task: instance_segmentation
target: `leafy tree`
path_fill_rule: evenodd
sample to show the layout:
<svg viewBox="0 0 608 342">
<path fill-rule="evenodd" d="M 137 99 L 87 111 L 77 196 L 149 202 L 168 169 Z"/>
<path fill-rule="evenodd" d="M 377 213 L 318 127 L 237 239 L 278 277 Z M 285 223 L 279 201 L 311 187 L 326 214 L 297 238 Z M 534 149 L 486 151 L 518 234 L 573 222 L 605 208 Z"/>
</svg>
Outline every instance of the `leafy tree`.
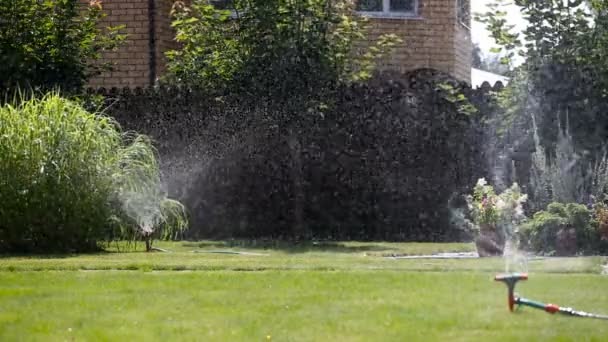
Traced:
<svg viewBox="0 0 608 342">
<path fill-rule="evenodd" d="M 487 54 L 482 51 L 478 44 L 474 44 L 472 52 L 472 67 L 489 72 L 501 75 L 506 75 L 510 73 L 510 69 L 508 65 L 502 63 L 500 55 L 495 53 L 491 52 Z"/>
<path fill-rule="evenodd" d="M 483 53 L 480 48 L 479 44 L 475 43 L 473 46 L 472 55 L 472 67 L 475 68 L 480 68 L 482 67 L 482 63 Z"/>
<path fill-rule="evenodd" d="M 90 77 L 110 66 L 96 61 L 102 52 L 113 48 L 124 38 L 119 32 L 120 27 L 109 28 L 104 32 L 98 28 L 98 22 L 103 16 L 101 0 L 93 0 L 84 8 L 73 0 L 41 0 L 37 1 L 25 0 L 1 0 L 0 7 L 0 88 L 7 89 L 26 88 L 47 88 L 60 87 L 66 90 L 75 90 L 82 87 Z"/>
<path fill-rule="evenodd" d="M 484 55 L 484 59 L 482 60 L 482 64 L 481 69 L 490 72 L 501 75 L 509 75 L 511 71 L 508 65 L 501 63 L 501 55 L 489 53 L 488 55 Z"/>
<path fill-rule="evenodd" d="M 211 1 L 195 0 L 189 7 L 178 1 L 174 7 L 175 20 L 173 24 L 177 31 L 177 41 L 182 44 L 182 48 L 168 53 L 170 74 L 169 81 L 221 91 L 228 89 L 256 95 L 289 98 L 293 95 L 315 93 L 331 84 L 341 81 L 366 79 L 371 76 L 374 62 L 399 40 L 393 35 L 382 36 L 377 45 L 365 50 L 355 50 L 355 42 L 363 38 L 364 20 L 350 15 L 352 11 L 352 1 L 306 0 L 234 0 L 227 9 L 216 8 Z"/>
<path fill-rule="evenodd" d="M 525 62 L 517 70 L 522 83 L 526 83 L 525 91 L 519 92 L 519 96 L 509 96 L 512 100 L 506 105 L 515 109 L 511 113 L 529 117 L 531 110 L 537 114 L 538 126 L 542 128 L 541 135 L 541 143 L 546 147 L 549 154 L 554 152 L 558 134 L 558 127 L 564 128 L 568 126 L 575 139 L 575 143 L 579 151 L 597 152 L 603 147 L 608 121 L 604 117 L 606 103 L 605 99 L 608 94 L 608 64 L 606 60 L 608 52 L 608 3 L 601 1 L 592 1 L 586 6 L 582 0 L 563 1 L 559 0 L 545 1 L 518 0 L 514 3 L 521 8 L 522 13 L 528 20 L 529 24 L 522 34 L 514 33 L 506 18 L 506 12 L 500 9 L 507 1 L 497 0 L 491 6 L 491 10 L 477 17 L 485 23 L 500 47 L 495 50 L 505 52 L 503 62 L 510 63 L 516 54 L 525 58 Z M 517 83 L 512 88 L 520 87 Z"/>
<path fill-rule="evenodd" d="M 541 168 L 555 165 L 560 137 L 570 137 L 578 168 L 586 170 L 581 177 L 594 178 L 592 167 L 602 157 L 608 134 L 608 118 L 605 114 L 608 109 L 608 59 L 608 5 L 605 1 L 559 0 L 542 1 L 514 0 L 529 23 L 522 33 L 513 32 L 513 25 L 509 25 L 506 12 L 503 8 L 507 1 L 495 0 L 487 13 L 479 14 L 477 19 L 484 22 L 499 46 L 495 51 L 504 54 L 502 62 L 511 66 L 514 56 L 519 55 L 526 61 L 515 69 L 511 82 L 500 98 L 504 113 L 501 123 L 507 128 L 505 137 L 513 143 L 520 141 L 535 141 L 545 154 Z"/>
</svg>

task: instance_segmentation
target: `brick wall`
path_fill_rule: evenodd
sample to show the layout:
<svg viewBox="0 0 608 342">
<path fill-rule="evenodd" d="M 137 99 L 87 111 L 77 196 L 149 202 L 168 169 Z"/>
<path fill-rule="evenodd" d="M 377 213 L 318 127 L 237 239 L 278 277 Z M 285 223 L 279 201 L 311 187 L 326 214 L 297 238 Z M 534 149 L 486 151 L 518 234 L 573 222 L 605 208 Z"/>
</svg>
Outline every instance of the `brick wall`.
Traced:
<svg viewBox="0 0 608 342">
<path fill-rule="evenodd" d="M 381 62 L 380 69 L 404 72 L 420 68 L 434 68 L 448 73 L 460 79 L 470 82 L 471 52 L 470 30 L 457 19 L 457 0 L 419 0 L 420 6 L 418 18 L 370 18 L 369 40 L 374 41 L 380 35 L 386 33 L 396 33 L 404 42 L 396 47 L 391 55 Z M 176 47 L 176 43 L 173 39 L 174 32 L 170 26 L 170 12 L 173 0 L 154 0 L 154 13 L 153 52 L 151 56 L 150 35 L 150 23 L 149 0 L 103 0 L 102 5 L 107 17 L 102 21 L 101 26 L 109 26 L 126 25 L 124 32 L 129 36 L 117 51 L 105 53 L 102 59 L 114 62 L 114 71 L 106 72 L 90 81 L 91 87 L 124 87 L 147 86 L 152 81 L 163 74 L 166 68 L 165 52 Z M 89 0 L 78 0 L 84 4 L 88 4 Z"/>
<path fill-rule="evenodd" d="M 470 25 L 466 25 L 457 21 L 455 29 L 455 38 L 454 42 L 455 58 L 455 65 L 454 76 L 470 83 L 471 81 L 472 51 L 472 42 L 471 38 Z"/>
<path fill-rule="evenodd" d="M 404 41 L 394 49 L 392 54 L 380 62 L 380 69 L 400 72 L 404 72 L 420 68 L 434 68 L 448 73 L 470 83 L 471 51 L 471 45 L 470 30 L 457 20 L 457 0 L 420 0 L 419 17 L 411 18 L 369 18 L 369 24 L 368 37 L 371 42 L 375 41 L 381 34 L 395 33 Z"/>
<path fill-rule="evenodd" d="M 90 86 L 97 87 L 133 87 L 150 85 L 151 80 L 160 75 L 165 69 L 165 61 L 164 52 L 173 47 L 172 42 L 173 35 L 170 25 L 170 12 L 172 0 L 154 0 L 154 20 L 153 25 L 155 29 L 153 33 L 154 41 L 154 52 L 152 58 L 150 42 L 151 31 L 150 0 L 103 0 L 102 6 L 106 16 L 99 25 L 103 27 L 125 25 L 123 32 L 127 34 L 127 38 L 117 50 L 103 54 L 102 59 L 106 61 L 111 61 L 114 65 L 112 70 L 90 80 Z M 87 4 L 89 0 L 79 0 L 82 4 Z"/>
<path fill-rule="evenodd" d="M 165 52 L 178 48 L 178 44 L 174 39 L 175 33 L 171 26 L 171 15 L 170 15 L 173 2 L 172 0 L 163 0 L 157 1 L 156 16 L 156 76 L 158 77 L 165 73 L 167 61 L 165 54 Z"/>
</svg>

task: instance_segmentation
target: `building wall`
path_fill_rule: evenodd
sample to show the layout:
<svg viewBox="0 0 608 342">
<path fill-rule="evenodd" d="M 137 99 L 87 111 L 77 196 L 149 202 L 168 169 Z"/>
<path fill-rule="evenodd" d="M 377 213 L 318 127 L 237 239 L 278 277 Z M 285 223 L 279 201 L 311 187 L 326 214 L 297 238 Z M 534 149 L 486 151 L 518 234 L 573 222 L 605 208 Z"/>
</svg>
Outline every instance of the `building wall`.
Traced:
<svg viewBox="0 0 608 342">
<path fill-rule="evenodd" d="M 420 0 L 419 16 L 415 18 L 369 18 L 368 41 L 359 45 L 367 45 L 376 40 L 381 34 L 396 33 L 403 41 L 380 64 L 380 70 L 392 70 L 403 72 L 419 68 L 434 68 L 448 73 L 460 79 L 470 82 L 471 55 L 471 43 L 470 30 L 457 19 L 456 0 Z M 173 39 L 174 32 L 170 25 L 170 13 L 173 0 L 102 0 L 103 11 L 108 15 L 102 20 L 101 26 L 112 26 L 125 25 L 124 33 L 128 35 L 124 43 L 115 51 L 105 53 L 101 59 L 114 62 L 114 70 L 106 72 L 90 81 L 90 87 L 133 87 L 150 85 L 167 70 L 165 52 L 178 46 Z M 150 2 L 154 4 L 154 15 L 150 16 Z M 83 4 L 88 4 L 90 0 L 78 0 Z M 155 29 L 151 32 L 151 18 Z M 153 37 L 151 45 L 151 33 Z"/>
<path fill-rule="evenodd" d="M 419 17 L 411 18 L 369 18 L 368 38 L 370 42 L 374 42 L 381 34 L 395 33 L 404 41 L 393 49 L 392 54 L 379 63 L 379 69 L 386 71 L 394 70 L 400 72 L 421 68 L 434 68 L 445 72 L 470 83 L 471 51 L 471 43 L 470 30 L 458 21 L 456 6 L 457 0 L 420 0 Z"/>
<path fill-rule="evenodd" d="M 165 52 L 178 48 L 178 43 L 174 40 L 175 32 L 171 26 L 171 12 L 173 0 L 157 0 L 156 17 L 156 77 L 162 76 L 166 70 L 167 60 Z"/>
<path fill-rule="evenodd" d="M 462 22 L 458 19 L 455 25 L 455 38 L 454 43 L 455 57 L 455 67 L 454 76 L 471 84 L 472 53 L 473 44 L 472 43 L 470 26 L 471 28 L 470 16 L 466 18 L 467 22 Z"/>
<path fill-rule="evenodd" d="M 109 87 L 140 86 L 147 85 L 149 81 L 149 31 L 148 0 L 104 0 L 101 5 L 106 16 L 100 24 L 102 27 L 123 25 L 127 27 L 122 31 L 128 35 L 126 39 L 116 51 L 107 52 L 102 55 L 102 60 L 114 63 L 114 70 L 106 72 L 90 80 L 89 84 L 94 87 Z M 87 4 L 88 0 L 79 0 L 82 4 Z"/>
<path fill-rule="evenodd" d="M 148 86 L 160 75 L 164 72 L 166 63 L 164 52 L 174 47 L 173 42 L 173 34 L 170 24 L 170 12 L 173 0 L 158 0 L 152 1 L 154 5 L 152 12 L 150 10 L 150 0 L 102 0 L 102 7 L 106 16 L 100 23 L 101 27 L 125 25 L 123 33 L 127 34 L 127 38 L 116 51 L 103 53 L 102 60 L 113 62 L 113 70 L 105 72 L 89 81 L 91 87 L 125 87 Z M 89 0 L 78 0 L 83 4 L 88 4 Z M 152 47 L 150 39 L 152 34 L 154 43 Z M 154 32 L 151 32 L 151 27 L 154 27 Z M 153 12 L 153 24 L 151 18 Z"/>
</svg>

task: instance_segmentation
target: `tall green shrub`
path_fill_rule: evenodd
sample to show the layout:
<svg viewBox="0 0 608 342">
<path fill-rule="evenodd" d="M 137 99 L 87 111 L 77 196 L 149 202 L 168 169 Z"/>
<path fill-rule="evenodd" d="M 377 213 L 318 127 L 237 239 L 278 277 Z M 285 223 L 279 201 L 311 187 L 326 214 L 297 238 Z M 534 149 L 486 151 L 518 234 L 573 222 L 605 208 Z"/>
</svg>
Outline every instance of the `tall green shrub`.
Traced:
<svg viewBox="0 0 608 342">
<path fill-rule="evenodd" d="M 0 4 L 0 89 L 35 88 L 49 88 L 60 87 L 66 90 L 76 90 L 84 85 L 87 79 L 110 65 L 96 62 L 102 52 L 114 48 L 124 37 L 119 33 L 120 26 L 103 30 L 98 27 L 98 22 L 103 16 L 101 1 L 91 0 L 89 6 L 81 5 L 75 0 L 34 1 L 28 0 L 2 0 Z"/>
<path fill-rule="evenodd" d="M 160 191 L 159 171 L 154 150 L 148 137 L 132 134 L 123 134 L 111 118 L 89 113 L 76 103 L 52 94 L 39 99 L 32 99 L 16 105 L 8 104 L 0 107 L 0 210 L 0 252 L 51 252 L 84 251 L 95 249 L 100 240 L 115 238 L 150 238 L 163 232 L 171 233 L 185 228 L 185 215 L 180 203 L 166 200 Z M 133 205 L 133 198 L 146 198 L 145 205 Z M 151 224 L 143 224 L 148 219 Z"/>
</svg>

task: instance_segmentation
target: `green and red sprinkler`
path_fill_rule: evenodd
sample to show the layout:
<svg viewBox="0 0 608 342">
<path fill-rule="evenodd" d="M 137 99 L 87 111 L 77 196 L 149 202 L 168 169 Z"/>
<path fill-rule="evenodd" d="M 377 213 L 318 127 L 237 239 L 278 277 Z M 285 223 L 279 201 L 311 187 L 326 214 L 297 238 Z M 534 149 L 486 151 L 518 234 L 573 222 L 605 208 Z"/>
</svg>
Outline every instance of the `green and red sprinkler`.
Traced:
<svg viewBox="0 0 608 342">
<path fill-rule="evenodd" d="M 529 279 L 527 273 L 509 273 L 507 274 L 500 274 L 495 276 L 495 281 L 506 283 L 508 290 L 508 304 L 510 311 L 514 311 L 515 305 L 532 307 L 533 308 L 540 309 L 552 314 L 558 313 L 569 316 L 601 319 L 608 320 L 608 315 L 602 315 L 584 312 L 582 311 L 577 311 L 571 308 L 561 307 L 554 304 L 547 304 L 520 297 L 515 293 L 515 287 L 518 281 Z"/>
</svg>

